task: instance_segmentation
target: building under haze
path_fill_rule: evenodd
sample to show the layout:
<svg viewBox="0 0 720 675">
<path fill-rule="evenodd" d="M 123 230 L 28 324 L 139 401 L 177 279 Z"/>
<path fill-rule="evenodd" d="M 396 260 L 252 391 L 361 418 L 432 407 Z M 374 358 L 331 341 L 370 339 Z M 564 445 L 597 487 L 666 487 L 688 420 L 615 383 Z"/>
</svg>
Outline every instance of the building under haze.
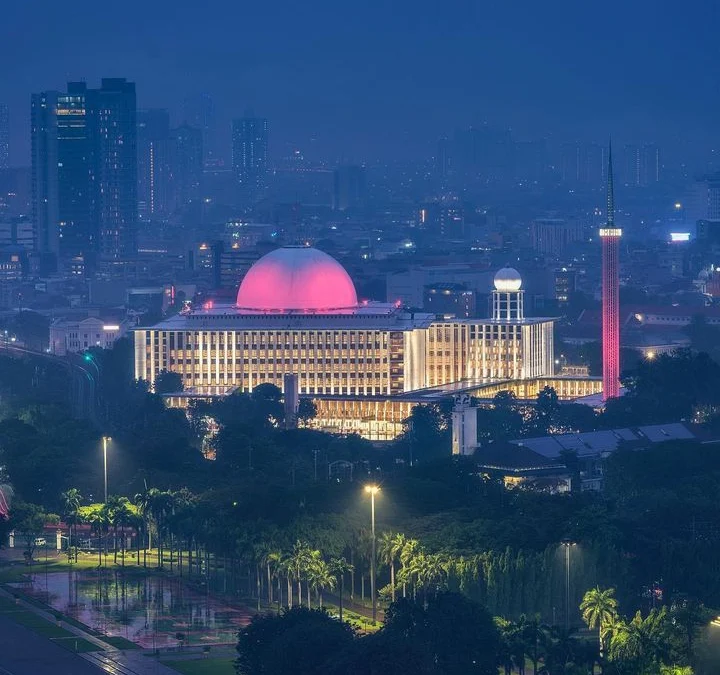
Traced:
<svg viewBox="0 0 720 675">
<path fill-rule="evenodd" d="M 185 124 L 172 131 L 174 143 L 175 157 L 174 177 L 175 185 L 175 198 L 176 206 L 181 209 L 201 198 L 201 193 L 203 173 L 203 160 L 204 154 L 203 135 L 200 129 Z"/>
<path fill-rule="evenodd" d="M 174 208 L 174 167 L 175 161 L 174 142 L 171 136 L 169 111 L 163 109 L 138 110 L 137 119 L 138 177 L 138 215 L 141 220 L 148 220 L 169 214 Z"/>
<path fill-rule="evenodd" d="M 333 197 L 333 209 L 342 211 L 360 208 L 365 205 L 366 195 L 366 186 L 365 167 L 354 165 L 344 165 L 335 169 L 334 174 Z"/>
<path fill-rule="evenodd" d="M 261 197 L 266 185 L 268 142 L 268 120 L 249 114 L 244 117 L 233 121 L 232 128 L 232 158 L 233 168 L 242 199 L 253 201 Z"/>
<path fill-rule="evenodd" d="M 296 375 L 300 395 L 313 398 L 319 411 L 318 426 L 360 433 L 372 439 L 394 438 L 413 404 L 495 386 L 489 396 L 513 383 L 521 385 L 520 393 L 533 395 L 543 381 L 551 382 L 560 395 L 592 393 L 576 382 L 568 387 L 554 380 L 553 319 L 524 316 L 524 292 L 519 274 L 513 268 L 504 268 L 495 275 L 491 319 L 438 319 L 434 313 L 409 312 L 397 304 L 358 301 L 354 284 L 342 265 L 320 250 L 304 247 L 281 247 L 264 256 L 251 267 L 240 284 L 235 304 L 223 306 L 209 304 L 135 331 L 135 376 L 153 383 L 159 372 L 166 369 L 180 374 L 187 392 L 170 403 L 230 393 L 235 390 L 249 391 L 266 382 L 283 388 L 285 374 Z"/>
<path fill-rule="evenodd" d="M 65 92 L 48 91 L 33 95 L 31 103 L 31 132 L 33 217 L 35 225 L 37 252 L 47 259 L 102 256 L 110 259 L 132 256 L 136 249 L 137 208 L 137 130 L 135 84 L 120 78 L 103 79 L 99 89 L 90 89 L 84 82 L 70 82 Z"/>
<path fill-rule="evenodd" d="M 9 109 L 7 105 L 0 103 L 0 169 L 5 169 L 9 167 Z"/>
<path fill-rule="evenodd" d="M 643 145 L 626 145 L 624 149 L 623 176 L 625 185 L 636 187 L 646 187 L 659 182 L 661 178 L 661 163 L 659 147 L 653 144 Z"/>
</svg>

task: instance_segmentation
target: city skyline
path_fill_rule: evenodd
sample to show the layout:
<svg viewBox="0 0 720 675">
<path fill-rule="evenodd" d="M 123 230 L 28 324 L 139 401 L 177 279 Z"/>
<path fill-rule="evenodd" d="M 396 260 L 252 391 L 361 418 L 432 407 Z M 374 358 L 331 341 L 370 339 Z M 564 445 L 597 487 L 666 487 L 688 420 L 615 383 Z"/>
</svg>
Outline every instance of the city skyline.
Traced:
<svg viewBox="0 0 720 675">
<path fill-rule="evenodd" d="M 187 99 L 207 92 L 215 105 L 211 116 L 221 144 L 228 153 L 231 120 L 250 107 L 272 122 L 275 157 L 295 144 L 307 155 L 350 161 L 429 156 L 440 136 L 484 121 L 501 128 L 512 128 L 520 139 L 548 135 L 559 140 L 602 140 L 610 130 L 619 144 L 656 142 L 662 146 L 679 145 L 709 134 L 715 139 L 711 113 L 720 95 L 711 84 L 710 72 L 695 65 L 710 61 L 717 52 L 711 29 L 717 11 L 709 1 L 694 1 L 694 11 L 673 18 L 655 12 L 645 0 L 626 8 L 613 0 L 599 14 L 560 2 L 545 8 L 522 2 L 520 7 L 477 7 L 459 0 L 439 7 L 424 2 L 386 16 L 375 3 L 353 12 L 319 6 L 301 13 L 286 3 L 240 9 L 225 2 L 213 2 L 203 13 L 189 15 L 176 7 L 172 32 L 165 29 L 166 5 L 142 8 L 143 23 L 136 23 L 132 5 L 107 28 L 91 5 L 72 23 L 48 5 L 53 32 L 38 31 L 37 48 L 8 75 L 5 99 L 11 110 L 11 165 L 26 164 L 29 153 L 26 113 L 30 91 L 56 88 L 65 80 L 121 75 L 137 83 L 140 107 L 171 109 L 179 125 L 188 112 Z M 34 19 L 25 6 L 8 7 L 9 20 L 21 29 Z M 267 33 L 247 34 L 239 47 L 232 27 L 238 22 L 267 28 Z M 11 62 L 18 46 L 11 35 L 0 49 L 0 56 Z M 613 39 L 609 52 L 605 35 Z"/>
</svg>

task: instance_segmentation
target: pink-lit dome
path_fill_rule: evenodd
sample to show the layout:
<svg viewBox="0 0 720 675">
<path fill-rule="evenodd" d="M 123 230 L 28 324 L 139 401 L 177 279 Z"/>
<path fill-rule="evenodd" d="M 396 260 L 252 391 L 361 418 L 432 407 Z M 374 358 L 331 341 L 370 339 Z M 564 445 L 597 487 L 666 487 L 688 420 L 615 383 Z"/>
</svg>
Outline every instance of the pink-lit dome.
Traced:
<svg viewBox="0 0 720 675">
<path fill-rule="evenodd" d="M 332 257 L 314 248 L 298 246 L 290 246 L 277 249 L 265 255 L 252 266 L 242 281 L 237 294 L 237 308 L 262 312 L 301 311 L 317 311 L 355 307 L 358 303 L 354 284 L 344 268 Z"/>
</svg>

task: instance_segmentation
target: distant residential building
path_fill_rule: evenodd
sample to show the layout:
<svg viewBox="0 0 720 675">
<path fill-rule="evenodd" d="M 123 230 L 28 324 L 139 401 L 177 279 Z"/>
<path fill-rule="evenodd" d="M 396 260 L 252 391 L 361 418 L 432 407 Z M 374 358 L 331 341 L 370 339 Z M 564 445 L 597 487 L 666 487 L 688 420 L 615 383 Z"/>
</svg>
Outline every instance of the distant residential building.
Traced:
<svg viewBox="0 0 720 675">
<path fill-rule="evenodd" d="M 191 203 L 199 201 L 201 197 L 201 192 L 203 173 L 203 156 L 204 148 L 202 131 L 194 127 L 183 125 L 172 131 L 175 148 L 175 192 L 177 208 L 182 208 Z"/>
<path fill-rule="evenodd" d="M 80 320 L 64 319 L 58 319 L 50 324 L 50 349 L 51 353 L 61 356 L 71 353 L 77 353 L 93 347 L 108 349 L 112 348 L 115 342 L 126 334 L 134 325 L 126 319 L 119 321 L 114 318 L 88 317 Z"/>
<path fill-rule="evenodd" d="M 560 307 L 567 305 L 573 293 L 575 293 L 577 288 L 577 274 L 575 270 L 562 268 L 555 271 L 555 299 Z"/>
<path fill-rule="evenodd" d="M 533 248 L 540 253 L 555 255 L 560 254 L 565 251 L 570 244 L 583 240 L 585 236 L 585 225 L 579 221 L 572 219 L 541 218 L 533 220 L 531 224 L 531 236 Z"/>
<path fill-rule="evenodd" d="M 268 120 L 249 115 L 233 121 L 232 130 L 233 170 L 243 198 L 253 200 L 259 198 L 264 190 L 266 185 L 268 142 Z"/>
<path fill-rule="evenodd" d="M 240 284 L 251 267 L 260 257 L 260 252 L 254 248 L 244 248 L 237 244 L 233 244 L 229 246 L 224 245 L 214 260 L 216 267 L 214 278 L 216 287 L 226 289 L 234 289 Z"/>
<path fill-rule="evenodd" d="M 566 143 L 561 146 L 560 169 L 562 182 L 567 184 L 594 187 L 602 185 L 606 179 L 607 149 L 603 146 L 593 143 Z"/>
<path fill-rule="evenodd" d="M 16 218 L 0 218 L 0 247 L 6 247 L 8 246 L 19 247 L 29 253 L 34 250 L 34 231 L 32 219 L 25 217 L 18 217 Z"/>
<path fill-rule="evenodd" d="M 424 291 L 423 309 L 428 312 L 448 318 L 454 317 L 459 318 L 467 318 L 474 317 L 476 312 L 476 293 L 462 284 L 446 283 L 439 283 L 425 286 Z"/>
<path fill-rule="evenodd" d="M 16 246 L 0 246 L 0 283 L 19 281 L 26 275 L 28 262 L 27 257 L 27 252 L 24 248 Z"/>
<path fill-rule="evenodd" d="M 640 187 L 645 187 L 661 181 L 661 164 L 659 147 L 653 144 L 644 145 L 626 145 L 624 149 L 623 177 L 625 185 Z"/>
<path fill-rule="evenodd" d="M 174 143 L 170 133 L 170 117 L 168 111 L 163 109 L 138 110 L 137 119 L 138 174 L 138 215 L 142 221 L 169 214 L 174 209 L 174 172 L 175 160 Z"/>
<path fill-rule="evenodd" d="M 0 169 L 5 169 L 9 167 L 9 109 L 7 105 L 0 103 Z"/>
<path fill-rule="evenodd" d="M 103 78 L 100 89 L 90 89 L 82 82 L 68 83 L 66 92 L 44 92 L 32 96 L 31 120 L 33 214 L 36 230 L 36 247 L 41 255 L 71 258 L 80 255 L 101 255 L 112 259 L 134 255 L 136 248 L 137 211 L 137 140 L 135 84 L 121 78 Z"/>
<path fill-rule="evenodd" d="M 32 206 L 31 195 L 31 171 L 29 167 L 15 167 L 11 168 L 0 169 L 0 212 L 5 216 L 14 217 L 30 215 Z"/>
<path fill-rule="evenodd" d="M 443 196 L 438 200 L 424 204 L 417 211 L 417 226 L 434 233 L 438 236 L 456 238 L 463 236 L 465 227 L 465 205 L 457 196 L 451 194 Z"/>
<path fill-rule="evenodd" d="M 183 105 L 183 125 L 200 131 L 201 145 L 209 161 L 216 161 L 218 152 L 216 133 L 216 111 L 214 102 L 210 95 L 206 93 L 186 97 Z"/>
<path fill-rule="evenodd" d="M 365 167 L 354 165 L 347 165 L 335 168 L 334 175 L 333 208 L 340 211 L 359 208 L 365 205 L 366 197 L 366 184 Z"/>
</svg>

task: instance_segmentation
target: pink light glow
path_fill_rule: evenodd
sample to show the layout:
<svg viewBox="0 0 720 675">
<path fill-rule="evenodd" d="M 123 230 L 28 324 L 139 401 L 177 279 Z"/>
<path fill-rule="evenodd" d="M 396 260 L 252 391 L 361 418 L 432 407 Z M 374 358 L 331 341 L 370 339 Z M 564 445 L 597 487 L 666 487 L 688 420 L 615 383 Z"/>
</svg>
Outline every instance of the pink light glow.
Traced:
<svg viewBox="0 0 720 675">
<path fill-rule="evenodd" d="M 603 341 L 602 345 L 603 353 L 603 399 L 607 400 L 619 396 L 619 351 L 620 341 L 619 318 L 619 276 L 618 272 L 619 244 L 619 235 L 602 236 L 602 313 Z"/>
<path fill-rule="evenodd" d="M 269 253 L 252 266 L 241 283 L 237 296 L 238 308 L 262 312 L 303 311 L 315 311 L 355 307 L 358 302 L 353 282 L 342 266 L 330 256 L 316 249 L 303 247 L 283 247 Z"/>
</svg>

